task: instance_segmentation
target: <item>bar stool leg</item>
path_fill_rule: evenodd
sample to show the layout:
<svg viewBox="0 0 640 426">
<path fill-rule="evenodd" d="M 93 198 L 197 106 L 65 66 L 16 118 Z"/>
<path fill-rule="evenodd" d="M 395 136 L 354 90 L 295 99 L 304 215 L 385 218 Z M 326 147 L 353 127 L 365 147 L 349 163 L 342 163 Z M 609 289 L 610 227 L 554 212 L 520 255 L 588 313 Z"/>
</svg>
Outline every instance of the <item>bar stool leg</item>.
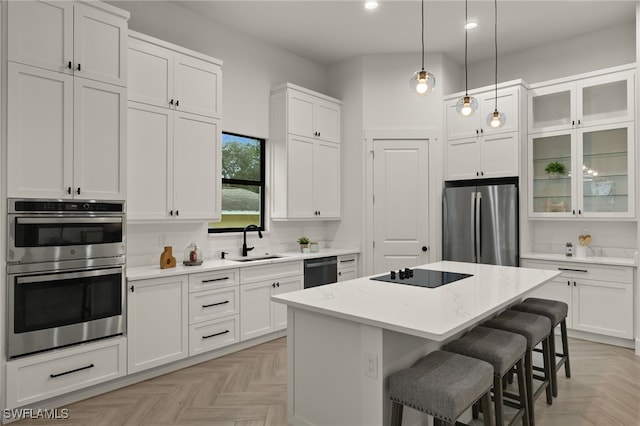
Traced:
<svg viewBox="0 0 640 426">
<path fill-rule="evenodd" d="M 529 409 L 529 422 L 531 426 L 535 426 L 535 413 L 533 395 L 533 387 L 532 382 L 533 378 L 532 359 L 532 352 L 529 348 L 525 355 L 525 371 L 527 399 L 527 405 Z"/>
<path fill-rule="evenodd" d="M 503 405 L 503 395 L 502 378 L 500 377 L 494 376 L 494 383 L 493 385 L 494 395 L 495 417 L 497 426 L 502 426 L 504 422 Z M 483 406 L 483 416 L 488 416 Z"/>
<path fill-rule="evenodd" d="M 529 391 L 527 390 L 523 359 L 520 359 L 516 364 L 516 371 L 520 396 L 520 404 L 524 409 L 524 414 L 522 418 L 522 426 L 529 426 L 531 417 L 529 404 L 528 399 L 528 395 Z"/>
<path fill-rule="evenodd" d="M 569 353 L 567 333 L 566 322 L 566 318 L 561 321 L 561 333 L 563 348 L 563 353 L 565 357 L 565 361 L 564 365 L 565 371 L 565 376 L 570 379 L 571 375 L 569 357 Z"/>
<path fill-rule="evenodd" d="M 549 383 L 546 388 L 546 401 L 548 405 L 552 405 L 553 401 L 553 396 L 551 387 L 552 379 L 552 369 L 555 370 L 555 361 L 552 366 L 550 346 L 551 346 L 549 342 L 552 337 L 553 339 L 553 334 L 551 334 L 542 342 L 543 348 L 543 354 L 545 378 Z"/>
<path fill-rule="evenodd" d="M 551 369 L 550 383 L 553 397 L 558 397 L 557 376 L 556 369 L 555 367 L 556 363 L 556 359 L 555 357 L 556 353 L 555 336 L 554 332 L 555 328 L 552 328 L 551 334 L 549 339 L 549 343 L 551 364 L 552 368 Z"/>
<path fill-rule="evenodd" d="M 492 417 L 491 402 L 490 389 L 482 396 L 481 401 L 482 408 L 483 412 L 483 422 L 484 426 L 492 426 Z M 496 380 L 494 380 L 494 385 L 495 387 Z M 498 381 L 498 385 L 500 381 L 498 378 L 497 383 Z M 501 389 L 500 386 L 497 387 Z M 502 408 L 501 403 L 500 407 Z M 497 397 L 496 400 L 497 402 Z"/>
<path fill-rule="evenodd" d="M 403 414 L 403 405 L 399 403 L 395 402 L 392 402 L 391 424 L 391 426 L 401 426 Z"/>
</svg>

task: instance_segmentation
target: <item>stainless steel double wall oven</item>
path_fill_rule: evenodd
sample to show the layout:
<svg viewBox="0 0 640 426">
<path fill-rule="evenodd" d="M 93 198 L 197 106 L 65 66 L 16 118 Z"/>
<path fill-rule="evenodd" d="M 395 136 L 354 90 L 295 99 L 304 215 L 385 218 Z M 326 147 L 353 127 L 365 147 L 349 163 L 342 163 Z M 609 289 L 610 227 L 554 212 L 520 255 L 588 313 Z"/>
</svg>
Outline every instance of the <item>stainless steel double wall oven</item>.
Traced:
<svg viewBox="0 0 640 426">
<path fill-rule="evenodd" d="M 125 333 L 125 232 L 126 222 L 124 202 L 116 201 L 107 202 L 60 200 L 9 199 L 8 216 L 7 276 L 8 298 L 8 357 L 12 358 L 51 349 Z"/>
</svg>

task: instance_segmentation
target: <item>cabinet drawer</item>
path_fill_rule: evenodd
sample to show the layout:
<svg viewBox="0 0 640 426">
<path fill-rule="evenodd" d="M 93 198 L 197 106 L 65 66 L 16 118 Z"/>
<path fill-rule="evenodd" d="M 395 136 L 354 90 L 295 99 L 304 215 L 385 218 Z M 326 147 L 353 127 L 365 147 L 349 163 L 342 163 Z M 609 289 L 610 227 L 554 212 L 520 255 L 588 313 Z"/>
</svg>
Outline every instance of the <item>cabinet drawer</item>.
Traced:
<svg viewBox="0 0 640 426">
<path fill-rule="evenodd" d="M 242 284 L 263 281 L 296 275 L 304 274 L 302 261 L 293 261 L 291 262 L 287 262 L 241 268 L 240 275 Z"/>
<path fill-rule="evenodd" d="M 232 286 L 238 284 L 238 269 L 226 269 L 217 271 L 198 273 L 189 275 L 189 293 L 194 292 Z"/>
<path fill-rule="evenodd" d="M 571 262 L 551 262 L 532 260 L 524 260 L 522 266 L 536 269 L 559 270 L 563 272 L 563 277 L 601 280 L 622 283 L 633 283 L 633 269 L 630 267 L 610 265 L 594 265 L 589 263 Z"/>
<path fill-rule="evenodd" d="M 103 341 L 8 362 L 7 367 L 7 408 L 13 408 L 22 406 L 103 382 L 117 378 L 126 374 L 125 338 L 116 338 Z"/>
<path fill-rule="evenodd" d="M 216 320 L 192 325 L 189 328 L 189 355 L 192 356 L 197 354 L 229 345 L 238 342 L 239 330 L 239 322 L 238 315 L 220 320 Z"/>
<path fill-rule="evenodd" d="M 212 290 L 203 292 L 193 293 L 189 295 L 189 324 L 194 324 L 238 313 L 239 299 L 239 295 L 237 286 L 235 287 L 229 287 L 217 290 Z"/>
<path fill-rule="evenodd" d="M 338 265 L 338 269 L 343 268 L 357 267 L 357 254 L 354 254 L 350 255 L 343 255 L 337 256 Z"/>
</svg>

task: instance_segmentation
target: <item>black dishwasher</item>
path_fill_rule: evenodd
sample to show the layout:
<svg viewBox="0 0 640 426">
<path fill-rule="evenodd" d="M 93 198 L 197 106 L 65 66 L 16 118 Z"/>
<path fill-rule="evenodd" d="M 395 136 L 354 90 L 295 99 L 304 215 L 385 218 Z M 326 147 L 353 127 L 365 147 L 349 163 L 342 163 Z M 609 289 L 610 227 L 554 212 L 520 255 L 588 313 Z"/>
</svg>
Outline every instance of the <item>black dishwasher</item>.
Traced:
<svg viewBox="0 0 640 426">
<path fill-rule="evenodd" d="M 304 288 L 309 288 L 323 285 L 337 282 L 337 257 L 335 256 L 328 257 L 316 258 L 304 260 Z"/>
</svg>

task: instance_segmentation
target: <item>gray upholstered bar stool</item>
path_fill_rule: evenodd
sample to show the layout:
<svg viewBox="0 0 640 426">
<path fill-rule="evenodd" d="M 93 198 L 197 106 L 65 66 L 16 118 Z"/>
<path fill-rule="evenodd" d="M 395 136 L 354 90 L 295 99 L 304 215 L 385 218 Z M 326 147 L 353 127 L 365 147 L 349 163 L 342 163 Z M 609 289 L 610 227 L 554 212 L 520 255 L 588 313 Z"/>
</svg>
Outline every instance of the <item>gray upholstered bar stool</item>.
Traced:
<svg viewBox="0 0 640 426">
<path fill-rule="evenodd" d="M 527 349 L 525 357 L 525 367 L 527 386 L 527 393 L 530 421 L 530 425 L 535 425 L 535 401 L 542 391 L 546 391 L 546 400 L 547 404 L 551 405 L 553 401 L 550 380 L 552 368 L 549 347 L 549 341 L 551 334 L 551 321 L 546 317 L 529 313 L 510 310 L 506 310 L 497 317 L 484 322 L 482 326 L 500 329 L 523 335 L 527 341 Z M 532 355 L 533 349 L 542 341 L 543 352 L 544 374 L 541 385 L 535 393 L 533 390 L 533 364 Z"/>
<path fill-rule="evenodd" d="M 434 426 L 456 424 L 456 419 L 467 409 L 480 399 L 484 413 L 483 418 L 485 426 L 491 426 L 491 414 L 490 391 L 493 380 L 493 367 L 488 362 L 445 351 L 435 351 L 422 358 L 411 367 L 404 369 L 392 374 L 389 378 L 389 394 L 392 401 L 391 426 L 400 426 L 402 422 L 403 407 L 408 406 L 434 417 Z"/>
<path fill-rule="evenodd" d="M 527 341 L 524 336 L 503 330 L 478 326 L 462 337 L 450 342 L 443 347 L 444 350 L 483 360 L 491 364 L 494 369 L 493 386 L 496 426 L 504 425 L 504 410 L 503 379 L 515 365 L 518 378 L 518 411 L 509 423 L 511 425 L 521 418 L 523 426 L 527 426 L 529 422 L 529 411 L 527 399 L 526 382 L 524 367 L 524 360 L 527 349 Z"/>
<path fill-rule="evenodd" d="M 568 305 L 563 302 L 553 300 L 536 298 L 528 298 L 519 304 L 512 307 L 511 309 L 519 311 L 545 316 L 551 321 L 552 327 L 552 333 L 550 341 L 550 350 L 554 364 L 551 377 L 552 391 L 554 397 L 557 397 L 558 393 L 557 371 L 564 365 L 566 378 L 571 378 L 569 355 L 566 321 L 568 310 Z M 560 324 L 561 333 L 562 349 L 561 353 L 556 352 L 555 340 L 553 331 Z M 556 363 L 556 357 L 559 357 Z"/>
</svg>

